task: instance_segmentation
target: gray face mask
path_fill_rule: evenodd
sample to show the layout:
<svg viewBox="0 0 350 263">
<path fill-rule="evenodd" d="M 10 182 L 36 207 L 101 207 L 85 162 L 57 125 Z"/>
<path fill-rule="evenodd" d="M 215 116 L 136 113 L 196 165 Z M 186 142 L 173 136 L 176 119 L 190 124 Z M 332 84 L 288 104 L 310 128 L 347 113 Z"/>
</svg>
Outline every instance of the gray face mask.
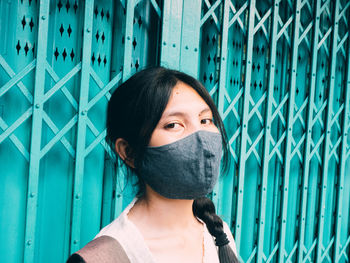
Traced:
<svg viewBox="0 0 350 263">
<path fill-rule="evenodd" d="M 190 135 L 184 138 L 169 144 L 158 147 L 148 147 L 145 152 L 143 159 L 138 166 L 138 172 L 142 179 L 155 191 L 166 198 L 177 199 L 195 199 L 206 195 L 211 192 L 218 178 L 222 151 L 222 145 L 221 134 L 201 130 Z"/>
</svg>

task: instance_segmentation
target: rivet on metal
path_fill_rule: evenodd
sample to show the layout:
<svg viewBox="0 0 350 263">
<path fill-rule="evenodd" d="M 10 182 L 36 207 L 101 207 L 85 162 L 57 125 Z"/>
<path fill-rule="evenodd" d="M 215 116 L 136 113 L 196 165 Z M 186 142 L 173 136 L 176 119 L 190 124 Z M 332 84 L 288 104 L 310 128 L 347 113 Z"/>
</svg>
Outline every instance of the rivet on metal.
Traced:
<svg viewBox="0 0 350 263">
<path fill-rule="evenodd" d="M 166 44 L 165 40 L 163 43 L 164 47 Z"/>
<path fill-rule="evenodd" d="M 172 46 L 175 47 L 176 47 L 176 46 L 175 42 Z"/>
<path fill-rule="evenodd" d="M 77 199 L 79 199 L 80 195 L 78 194 L 76 194 L 75 197 Z"/>
<path fill-rule="evenodd" d="M 40 108 L 40 104 L 36 104 L 35 107 L 35 108 L 39 109 Z"/>
<path fill-rule="evenodd" d="M 190 48 L 186 45 L 185 48 L 187 50 Z"/>
<path fill-rule="evenodd" d="M 86 30 L 88 33 L 91 32 L 90 28 L 87 28 Z"/>
<path fill-rule="evenodd" d="M 27 244 L 29 247 L 32 243 L 32 241 L 30 240 L 29 241 L 28 239 Z"/>
<path fill-rule="evenodd" d="M 41 18 L 43 20 L 47 19 L 45 18 L 47 17 L 43 15 Z"/>
<path fill-rule="evenodd" d="M 196 48 L 193 50 L 196 52 L 199 50 Z"/>
<path fill-rule="evenodd" d="M 78 240 L 74 240 L 73 243 L 76 244 L 78 243 Z"/>
<path fill-rule="evenodd" d="M 32 199 L 35 195 L 35 193 L 33 192 L 32 193 L 31 191 L 30 196 Z"/>
</svg>

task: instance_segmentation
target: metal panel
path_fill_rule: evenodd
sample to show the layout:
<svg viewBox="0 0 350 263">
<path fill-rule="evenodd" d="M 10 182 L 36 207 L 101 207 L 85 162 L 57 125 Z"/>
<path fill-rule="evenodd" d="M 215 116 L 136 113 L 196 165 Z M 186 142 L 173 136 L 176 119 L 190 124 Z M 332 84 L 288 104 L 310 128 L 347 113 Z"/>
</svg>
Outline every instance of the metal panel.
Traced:
<svg viewBox="0 0 350 263">
<path fill-rule="evenodd" d="M 0 185 L 0 223 L 0 262 L 62 262 L 72 253 L 92 239 L 99 229 L 117 217 L 135 194 L 134 177 L 129 178 L 124 168 L 115 166 L 112 151 L 105 141 L 105 110 L 112 91 L 123 81 L 142 68 L 153 65 L 161 65 L 182 70 L 198 78 L 208 90 L 218 107 L 228 133 L 231 166 L 220 178 L 211 196 L 219 214 L 233 230 L 241 262 L 349 262 L 350 247 L 350 3 L 346 0 L 262 0 L 212 0 L 190 1 L 124 0 L 118 1 L 96 0 L 77 1 L 73 0 L 20 1 L 0 1 L 0 34 L 4 37 L 0 45 L 0 177 L 4 183 Z"/>
</svg>

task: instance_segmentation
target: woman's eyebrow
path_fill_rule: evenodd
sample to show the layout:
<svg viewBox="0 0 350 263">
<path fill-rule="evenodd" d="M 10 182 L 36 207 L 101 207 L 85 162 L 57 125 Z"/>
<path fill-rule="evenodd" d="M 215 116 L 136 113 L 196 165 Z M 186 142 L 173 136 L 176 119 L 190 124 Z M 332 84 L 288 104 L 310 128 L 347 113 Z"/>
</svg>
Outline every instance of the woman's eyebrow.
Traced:
<svg viewBox="0 0 350 263">
<path fill-rule="evenodd" d="M 163 116 L 164 117 L 179 116 L 185 116 L 186 114 L 185 112 L 177 111 L 168 111 L 170 112 L 166 112 Z"/>
<path fill-rule="evenodd" d="M 206 113 L 210 112 L 211 114 L 211 109 L 208 107 L 204 108 L 199 114 L 199 116 L 205 113 Z"/>
<path fill-rule="evenodd" d="M 174 111 L 165 112 L 165 114 L 161 117 L 165 118 L 163 117 L 181 116 L 185 116 L 189 114 L 188 113 L 183 111 L 174 110 Z M 201 110 L 199 114 L 198 114 L 199 116 L 208 112 L 211 112 L 211 109 L 209 107 L 205 107 L 205 108 Z"/>
</svg>

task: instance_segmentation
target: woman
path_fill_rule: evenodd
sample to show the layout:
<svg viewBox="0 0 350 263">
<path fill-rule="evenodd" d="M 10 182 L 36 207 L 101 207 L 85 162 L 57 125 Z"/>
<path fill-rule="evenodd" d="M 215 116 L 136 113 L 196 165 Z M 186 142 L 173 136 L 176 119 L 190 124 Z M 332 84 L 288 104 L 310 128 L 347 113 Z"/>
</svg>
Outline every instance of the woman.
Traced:
<svg viewBox="0 0 350 263">
<path fill-rule="evenodd" d="M 158 67 L 140 71 L 120 86 L 113 94 L 108 104 L 107 123 L 107 140 L 123 163 L 138 176 L 138 195 L 116 220 L 101 230 L 95 240 L 107 237 L 118 243 L 118 248 L 131 263 L 192 262 L 204 262 L 211 263 L 238 262 L 233 238 L 227 225 L 216 214 L 212 201 L 204 196 L 211 192 L 218 178 L 222 150 L 223 146 L 225 168 L 227 163 L 227 144 L 226 135 L 221 118 L 208 92 L 197 80 L 181 72 Z M 89 262 L 83 248 L 71 257 L 67 262 Z M 100 246 L 96 242 L 92 247 L 98 252 Z"/>
</svg>

